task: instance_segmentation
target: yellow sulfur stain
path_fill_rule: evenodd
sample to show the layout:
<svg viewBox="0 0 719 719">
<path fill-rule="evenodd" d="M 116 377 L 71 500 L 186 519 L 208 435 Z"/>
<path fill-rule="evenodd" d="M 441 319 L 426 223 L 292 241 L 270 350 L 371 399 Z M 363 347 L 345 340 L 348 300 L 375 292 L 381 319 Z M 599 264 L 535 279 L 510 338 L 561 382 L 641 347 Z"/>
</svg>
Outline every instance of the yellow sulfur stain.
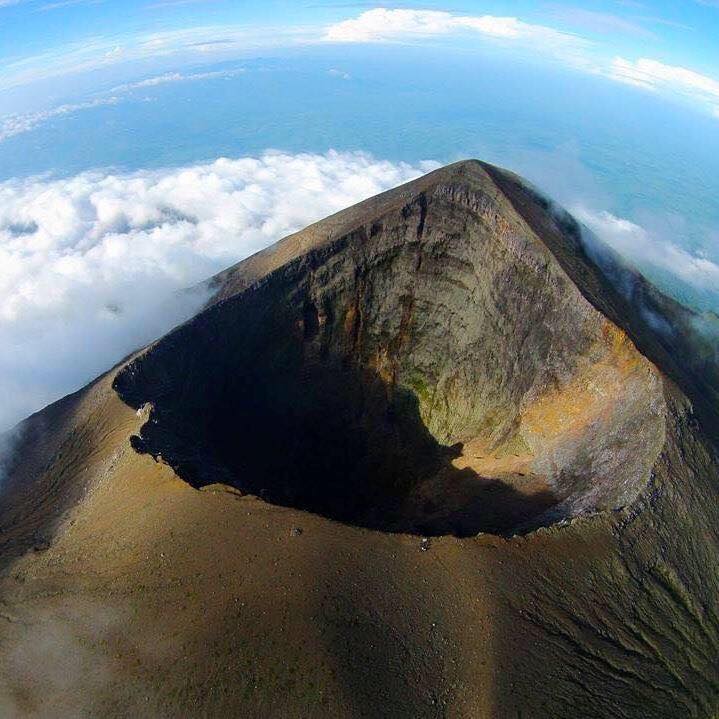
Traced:
<svg viewBox="0 0 719 719">
<path fill-rule="evenodd" d="M 603 326 L 601 338 L 593 345 L 591 356 L 599 355 L 599 359 L 579 367 L 569 382 L 560 387 L 550 389 L 521 411 L 522 434 L 532 436 L 535 442 L 554 441 L 568 432 L 575 433 L 581 432 L 591 423 L 602 417 L 607 417 L 617 403 L 625 396 L 628 382 L 632 376 L 642 373 L 647 363 L 623 331 L 607 321 Z"/>
</svg>

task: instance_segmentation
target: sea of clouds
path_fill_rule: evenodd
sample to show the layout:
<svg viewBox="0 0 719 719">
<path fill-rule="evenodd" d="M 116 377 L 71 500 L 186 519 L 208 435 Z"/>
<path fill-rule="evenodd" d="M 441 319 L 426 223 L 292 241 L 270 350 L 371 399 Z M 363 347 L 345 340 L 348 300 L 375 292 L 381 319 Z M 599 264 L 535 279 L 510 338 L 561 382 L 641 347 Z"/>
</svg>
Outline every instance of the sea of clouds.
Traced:
<svg viewBox="0 0 719 719">
<path fill-rule="evenodd" d="M 268 152 L 259 157 L 227 159 L 180 168 L 129 173 L 87 172 L 68 178 L 36 178 L 0 182 L 0 432 L 54 400 L 78 388 L 129 354 L 193 314 L 207 300 L 207 293 L 182 291 L 293 231 L 360 200 L 419 176 L 436 165 L 430 161 L 411 165 L 377 160 L 363 153 L 290 154 Z M 696 256 L 628 221 L 578 204 L 570 209 L 599 236 L 640 268 L 652 263 L 674 273 L 682 282 L 699 288 L 719 285 L 719 267 L 708 258 Z"/>
<path fill-rule="evenodd" d="M 379 161 L 362 153 L 288 154 L 269 152 L 257 158 L 225 159 L 183 168 L 129 173 L 87 172 L 66 179 L 38 178 L 0 182 L 0 432 L 34 411 L 76 389 L 137 348 L 157 337 L 198 310 L 207 294 L 180 292 L 231 264 L 322 217 L 431 170 L 433 163 L 404 164 Z"/>
</svg>

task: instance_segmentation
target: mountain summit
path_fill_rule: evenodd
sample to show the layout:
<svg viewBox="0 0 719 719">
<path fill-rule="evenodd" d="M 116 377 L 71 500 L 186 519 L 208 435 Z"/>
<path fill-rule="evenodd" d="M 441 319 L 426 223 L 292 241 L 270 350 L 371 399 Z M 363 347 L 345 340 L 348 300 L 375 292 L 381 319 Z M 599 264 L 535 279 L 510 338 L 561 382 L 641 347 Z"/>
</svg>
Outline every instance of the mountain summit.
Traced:
<svg viewBox="0 0 719 719">
<path fill-rule="evenodd" d="M 22 422 L 3 486 L 0 542 L 0 708 L 9 716 L 479 717 L 515 719 L 530 717 L 715 717 L 719 707 L 719 462 L 719 371 L 695 326 L 697 318 L 622 263 L 569 216 L 511 173 L 475 160 L 450 165 L 323 220 L 228 269 L 211 280 L 212 298 L 196 316 L 87 386 Z"/>
</svg>

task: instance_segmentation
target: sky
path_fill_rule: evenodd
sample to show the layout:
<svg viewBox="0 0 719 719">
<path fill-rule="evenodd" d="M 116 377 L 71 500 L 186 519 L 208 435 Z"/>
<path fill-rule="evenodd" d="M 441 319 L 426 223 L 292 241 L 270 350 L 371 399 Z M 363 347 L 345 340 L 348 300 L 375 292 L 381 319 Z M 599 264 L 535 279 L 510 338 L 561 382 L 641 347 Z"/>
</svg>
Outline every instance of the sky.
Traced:
<svg viewBox="0 0 719 719">
<path fill-rule="evenodd" d="M 230 2 L 221 0 L 0 0 L 0 89 L 6 90 L 5 111 L 28 110 L 60 99 L 99 80 L 98 71 L 112 77 L 142 69 L 163 68 L 180 62 L 209 61 L 280 48 L 327 44 L 435 41 L 444 40 L 469 47 L 492 41 L 575 68 L 686 100 L 717 116 L 719 112 L 719 3 L 715 0 L 597 0 L 571 4 L 521 1 L 390 3 L 378 7 L 374 3 L 276 0 Z"/>
<path fill-rule="evenodd" d="M 207 297 L 181 291 L 312 221 L 447 162 L 476 156 L 515 170 L 565 207 L 659 286 L 713 321 L 719 300 L 719 0 L 590 0 L 583 2 L 478 1 L 372 2 L 173 0 L 0 0 L 0 394 L 0 430 L 87 382 L 134 349 L 158 336 L 197 310 Z"/>
</svg>

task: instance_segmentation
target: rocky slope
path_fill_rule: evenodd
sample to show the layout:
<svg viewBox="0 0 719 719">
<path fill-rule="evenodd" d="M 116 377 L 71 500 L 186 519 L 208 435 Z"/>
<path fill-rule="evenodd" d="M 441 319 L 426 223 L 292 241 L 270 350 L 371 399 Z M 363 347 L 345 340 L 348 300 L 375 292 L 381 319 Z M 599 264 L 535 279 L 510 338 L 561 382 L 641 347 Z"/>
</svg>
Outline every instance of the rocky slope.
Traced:
<svg viewBox="0 0 719 719">
<path fill-rule="evenodd" d="M 6 480 L 0 519 L 0 708 L 6 716 L 507 717 L 717 717 L 719 674 L 717 449 L 719 373 L 689 311 L 667 298 L 587 236 L 573 220 L 509 173 L 476 161 L 447 167 L 315 224 L 216 276 L 212 301 L 197 316 L 80 391 L 25 421 Z"/>
</svg>

